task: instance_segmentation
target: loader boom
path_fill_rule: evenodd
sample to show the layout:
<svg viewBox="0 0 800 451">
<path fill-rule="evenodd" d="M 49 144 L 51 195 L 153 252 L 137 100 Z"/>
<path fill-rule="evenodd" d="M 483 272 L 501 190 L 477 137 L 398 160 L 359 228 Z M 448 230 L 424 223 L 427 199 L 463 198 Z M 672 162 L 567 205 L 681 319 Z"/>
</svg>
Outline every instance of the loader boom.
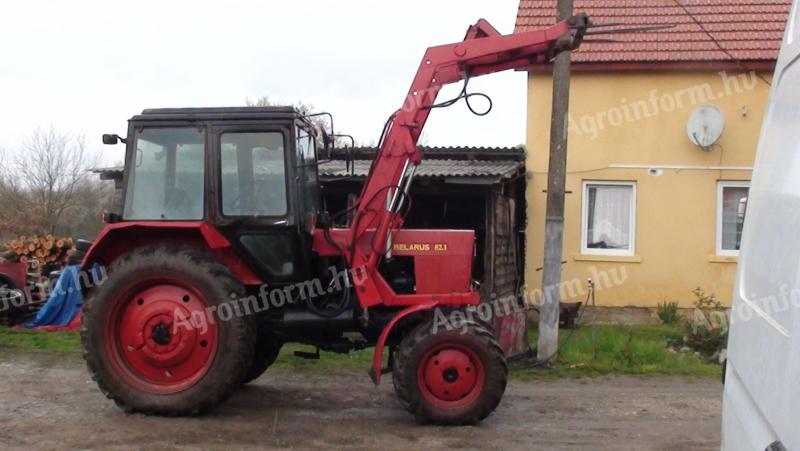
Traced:
<svg viewBox="0 0 800 451">
<path fill-rule="evenodd" d="M 387 301 L 385 287 L 380 286 L 376 269 L 383 255 L 392 250 L 387 244 L 387 237 L 402 226 L 401 210 L 416 169 L 422 158 L 417 148 L 418 141 L 432 108 L 445 105 L 436 105 L 436 97 L 443 86 L 474 77 L 511 69 L 522 69 L 532 64 L 548 63 L 561 51 L 571 50 L 579 46 L 589 22 L 586 15 L 580 14 L 545 29 L 503 36 L 483 18 L 469 28 L 462 42 L 428 48 L 402 105 L 387 121 L 379 148 L 368 175 L 349 229 L 334 230 L 332 234 L 344 252 L 351 270 L 363 275 L 353 280 L 361 306 L 366 307 Z M 451 299 L 452 303 L 475 303 L 468 300 Z M 370 244 L 358 246 L 368 235 Z"/>
</svg>

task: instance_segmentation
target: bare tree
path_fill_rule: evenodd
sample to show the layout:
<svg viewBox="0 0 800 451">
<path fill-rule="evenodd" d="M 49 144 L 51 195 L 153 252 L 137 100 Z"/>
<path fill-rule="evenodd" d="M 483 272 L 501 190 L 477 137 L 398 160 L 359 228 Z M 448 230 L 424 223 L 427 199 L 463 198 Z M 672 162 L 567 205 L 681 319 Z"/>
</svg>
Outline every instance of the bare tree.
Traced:
<svg viewBox="0 0 800 451">
<path fill-rule="evenodd" d="M 252 101 L 249 98 L 245 99 L 246 105 L 251 107 L 288 106 L 284 103 L 276 102 L 272 100 L 267 96 L 261 96 Z M 315 109 L 313 104 L 298 101 L 288 105 L 293 107 L 303 115 L 312 114 Z M 322 117 L 316 117 L 312 118 L 312 123 L 318 127 L 326 125 L 326 120 Z"/>
<path fill-rule="evenodd" d="M 0 154 L 0 213 L 0 237 L 5 239 L 34 232 L 43 231 L 45 227 L 43 219 L 32 206 L 33 202 L 29 192 L 25 190 L 16 174 L 13 165 L 8 162 L 7 154 L 5 150 Z"/>
<path fill-rule="evenodd" d="M 97 163 L 97 156 L 87 150 L 85 138 L 57 131 L 54 127 L 38 129 L 26 138 L 20 151 L 15 154 L 10 165 L 4 165 L 0 177 L 0 201 L 9 217 L 14 218 L 14 224 L 5 224 L 8 233 L 54 233 L 65 213 L 78 200 L 82 188 L 86 185 L 89 174 L 89 169 Z M 24 227 L 26 231 L 17 230 Z"/>
<path fill-rule="evenodd" d="M 261 96 L 253 100 L 245 99 L 246 105 L 252 107 L 287 106 L 284 103 L 272 101 L 268 96 Z M 293 107 L 299 112 L 304 115 L 313 114 L 316 109 L 313 104 L 299 101 L 288 105 Z M 331 132 L 331 127 L 328 123 L 328 119 L 324 116 L 314 116 L 309 119 L 314 126 L 329 133 Z M 349 138 L 337 137 L 335 143 L 337 147 L 348 147 L 352 144 Z"/>
</svg>

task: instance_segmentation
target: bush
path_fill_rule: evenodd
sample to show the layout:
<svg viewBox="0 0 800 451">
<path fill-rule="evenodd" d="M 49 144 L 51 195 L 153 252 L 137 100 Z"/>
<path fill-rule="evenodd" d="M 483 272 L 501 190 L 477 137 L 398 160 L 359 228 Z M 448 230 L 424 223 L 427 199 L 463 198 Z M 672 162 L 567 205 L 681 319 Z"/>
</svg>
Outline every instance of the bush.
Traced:
<svg viewBox="0 0 800 451">
<path fill-rule="evenodd" d="M 725 309 L 713 294 L 707 295 L 703 289 L 699 287 L 691 292 L 696 296 L 694 315 L 688 326 L 688 333 L 684 340 L 685 345 L 692 349 L 711 356 L 717 355 L 727 346 L 728 320 Z"/>
<path fill-rule="evenodd" d="M 663 324 L 674 324 L 678 322 L 680 318 L 679 319 L 678 304 L 675 302 L 665 302 L 658 304 L 657 313 L 658 317 Z"/>
</svg>

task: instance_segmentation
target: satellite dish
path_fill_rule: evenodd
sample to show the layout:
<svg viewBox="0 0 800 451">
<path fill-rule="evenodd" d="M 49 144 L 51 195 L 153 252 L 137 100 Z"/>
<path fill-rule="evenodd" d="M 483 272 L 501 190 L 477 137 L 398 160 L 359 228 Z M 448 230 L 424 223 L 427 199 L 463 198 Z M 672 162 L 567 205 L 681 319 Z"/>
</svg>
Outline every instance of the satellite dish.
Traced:
<svg viewBox="0 0 800 451">
<path fill-rule="evenodd" d="M 707 104 L 698 107 L 693 111 L 689 117 L 686 128 L 687 134 L 691 142 L 706 151 L 710 151 L 715 143 L 718 141 L 724 129 L 725 122 L 724 117 L 719 109 L 715 105 Z"/>
</svg>

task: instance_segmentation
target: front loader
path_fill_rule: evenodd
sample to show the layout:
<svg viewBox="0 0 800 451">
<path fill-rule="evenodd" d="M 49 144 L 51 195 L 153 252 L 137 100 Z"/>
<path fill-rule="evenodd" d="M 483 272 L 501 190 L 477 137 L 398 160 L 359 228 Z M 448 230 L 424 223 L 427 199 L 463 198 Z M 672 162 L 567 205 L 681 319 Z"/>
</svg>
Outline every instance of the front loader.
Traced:
<svg viewBox="0 0 800 451">
<path fill-rule="evenodd" d="M 107 225 L 83 259 L 84 270 L 99 264 L 107 268 L 107 279 L 88 290 L 81 331 L 83 352 L 91 374 L 106 395 L 127 411 L 166 415 L 186 415 L 210 411 L 238 387 L 258 377 L 271 365 L 284 343 L 303 343 L 322 350 L 342 353 L 366 347 L 375 347 L 370 376 L 376 385 L 390 371 L 400 403 L 419 420 L 441 424 L 476 423 L 490 414 L 500 402 L 506 385 L 507 363 L 490 324 L 467 311 L 481 301 L 471 276 L 476 233 L 470 230 L 419 230 L 402 228 L 404 215 L 412 205 L 409 190 L 421 157 L 416 145 L 432 109 L 449 106 L 463 98 L 470 106 L 469 78 L 549 62 L 560 52 L 577 48 L 590 22 L 583 14 L 543 30 L 503 36 L 483 20 L 470 27 L 463 42 L 428 48 L 401 108 L 388 118 L 359 201 L 346 211 L 331 215 L 320 204 L 316 158 L 334 144 L 333 133 L 321 129 L 312 118 L 288 107 L 149 109 L 130 119 L 126 138 L 104 134 L 105 144 L 126 143 L 122 213 L 106 215 Z M 462 81 L 465 87 L 456 99 L 436 103 L 441 86 Z M 318 353 L 300 353 L 300 357 L 318 357 Z"/>
</svg>

